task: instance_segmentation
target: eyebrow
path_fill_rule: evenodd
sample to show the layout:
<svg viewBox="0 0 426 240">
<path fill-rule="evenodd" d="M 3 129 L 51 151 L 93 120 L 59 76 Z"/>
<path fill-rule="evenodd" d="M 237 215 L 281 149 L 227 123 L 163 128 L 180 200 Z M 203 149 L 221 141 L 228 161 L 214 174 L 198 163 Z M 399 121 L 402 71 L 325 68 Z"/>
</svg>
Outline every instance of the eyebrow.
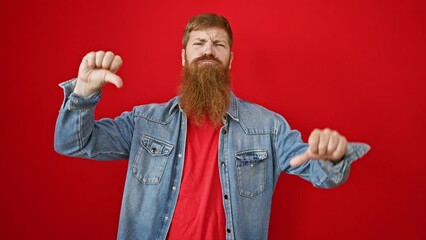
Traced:
<svg viewBox="0 0 426 240">
<path fill-rule="evenodd" d="M 207 42 L 208 41 L 204 38 L 198 37 L 193 40 L 195 41 L 199 41 L 205 43 L 203 42 Z M 213 43 L 216 44 L 218 43 L 222 43 L 226 44 L 228 42 L 225 40 L 214 40 Z"/>
<path fill-rule="evenodd" d="M 216 44 L 219 43 L 226 43 L 226 41 L 224 40 L 216 40 L 212 42 Z"/>
<path fill-rule="evenodd" d="M 208 41 L 204 38 L 198 38 L 200 37 L 196 38 L 195 37 L 194 41 L 199 41 L 204 42 Z"/>
</svg>

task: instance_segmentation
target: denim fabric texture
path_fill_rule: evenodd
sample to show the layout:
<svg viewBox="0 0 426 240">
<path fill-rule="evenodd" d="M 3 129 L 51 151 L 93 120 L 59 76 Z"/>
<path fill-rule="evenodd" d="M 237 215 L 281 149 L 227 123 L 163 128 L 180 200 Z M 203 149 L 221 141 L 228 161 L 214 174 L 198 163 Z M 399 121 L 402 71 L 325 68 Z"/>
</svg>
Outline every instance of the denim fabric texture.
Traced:
<svg viewBox="0 0 426 240">
<path fill-rule="evenodd" d="M 94 108 L 101 98 L 101 92 L 96 93 L 85 99 L 72 93 L 76 79 L 59 84 L 64 89 L 65 97 L 57 121 L 55 131 L 55 150 L 63 155 L 100 160 L 129 159 L 127 174 L 124 190 L 117 238 L 121 240 L 128 239 L 166 239 L 169 227 L 172 220 L 179 193 L 183 167 L 185 160 L 185 151 L 187 118 L 179 105 L 179 96 L 163 104 L 151 104 L 134 107 L 132 111 L 122 113 L 118 118 L 94 120 Z M 291 129 L 283 117 L 260 106 L 240 99 L 232 93 L 232 102 L 223 120 L 224 124 L 220 132 L 218 155 L 218 165 L 223 196 L 228 195 L 223 201 L 226 218 L 226 239 L 267 239 L 272 197 L 278 178 L 282 172 L 297 175 L 319 188 L 331 188 L 343 183 L 347 179 L 351 163 L 365 154 L 371 148 L 365 143 L 349 143 L 345 158 L 336 164 L 329 161 L 309 161 L 298 167 L 292 167 L 288 164 L 291 158 L 307 150 L 307 144 L 302 141 L 300 133 Z"/>
</svg>

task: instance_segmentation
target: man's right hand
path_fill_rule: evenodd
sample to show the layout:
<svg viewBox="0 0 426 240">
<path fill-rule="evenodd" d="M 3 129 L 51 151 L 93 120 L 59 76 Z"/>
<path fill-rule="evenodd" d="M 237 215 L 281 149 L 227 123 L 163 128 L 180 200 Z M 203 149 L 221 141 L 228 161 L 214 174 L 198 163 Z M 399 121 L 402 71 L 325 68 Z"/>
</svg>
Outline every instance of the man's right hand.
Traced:
<svg viewBox="0 0 426 240">
<path fill-rule="evenodd" d="M 79 68 L 78 79 L 74 91 L 74 93 L 79 95 L 83 97 L 87 97 L 94 93 L 102 88 L 105 84 L 110 83 L 114 84 L 117 88 L 121 88 L 123 84 L 122 80 L 119 76 L 115 74 L 122 66 L 122 61 L 121 57 L 111 52 L 98 51 L 96 52 L 90 52 L 83 58 Z"/>
</svg>

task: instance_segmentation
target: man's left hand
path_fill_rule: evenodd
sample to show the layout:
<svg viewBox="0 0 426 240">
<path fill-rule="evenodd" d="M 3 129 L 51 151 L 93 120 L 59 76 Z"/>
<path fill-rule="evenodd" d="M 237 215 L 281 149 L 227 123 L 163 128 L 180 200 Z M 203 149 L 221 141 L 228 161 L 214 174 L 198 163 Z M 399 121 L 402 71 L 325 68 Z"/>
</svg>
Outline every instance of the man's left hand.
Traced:
<svg viewBox="0 0 426 240">
<path fill-rule="evenodd" d="M 341 135 L 336 131 L 327 128 L 322 130 L 317 129 L 313 130 L 310 136 L 308 141 L 309 145 L 308 149 L 304 153 L 297 156 L 290 160 L 290 165 L 293 167 L 299 166 L 306 162 L 310 160 L 318 160 L 320 159 L 334 161 L 340 161 L 346 153 L 347 141 L 345 137 Z"/>
</svg>

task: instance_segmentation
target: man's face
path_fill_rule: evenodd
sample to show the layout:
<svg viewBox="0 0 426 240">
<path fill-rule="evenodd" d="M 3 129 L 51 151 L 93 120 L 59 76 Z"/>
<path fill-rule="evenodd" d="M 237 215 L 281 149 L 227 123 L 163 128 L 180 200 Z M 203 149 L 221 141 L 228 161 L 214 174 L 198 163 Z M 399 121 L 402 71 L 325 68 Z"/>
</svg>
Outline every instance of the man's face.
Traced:
<svg viewBox="0 0 426 240">
<path fill-rule="evenodd" d="M 207 117 L 215 126 L 223 125 L 222 118 L 226 112 L 231 102 L 230 89 L 230 81 L 229 70 L 231 66 L 232 56 L 226 31 L 218 28 L 211 28 L 204 30 L 190 32 L 189 39 L 186 48 L 182 50 L 183 78 L 180 87 L 181 100 L 180 105 L 189 118 L 198 124 L 202 124 Z"/>
<path fill-rule="evenodd" d="M 204 60 L 199 62 L 200 65 L 206 64 L 222 64 L 230 69 L 233 58 L 233 54 L 231 51 L 226 31 L 220 28 L 210 28 L 205 30 L 193 31 L 189 34 L 189 39 L 186 48 L 182 50 L 182 66 L 185 66 L 185 64 L 191 64 L 194 59 L 204 56 L 211 56 L 215 58 L 222 63 L 219 63 L 213 60 Z"/>
</svg>

